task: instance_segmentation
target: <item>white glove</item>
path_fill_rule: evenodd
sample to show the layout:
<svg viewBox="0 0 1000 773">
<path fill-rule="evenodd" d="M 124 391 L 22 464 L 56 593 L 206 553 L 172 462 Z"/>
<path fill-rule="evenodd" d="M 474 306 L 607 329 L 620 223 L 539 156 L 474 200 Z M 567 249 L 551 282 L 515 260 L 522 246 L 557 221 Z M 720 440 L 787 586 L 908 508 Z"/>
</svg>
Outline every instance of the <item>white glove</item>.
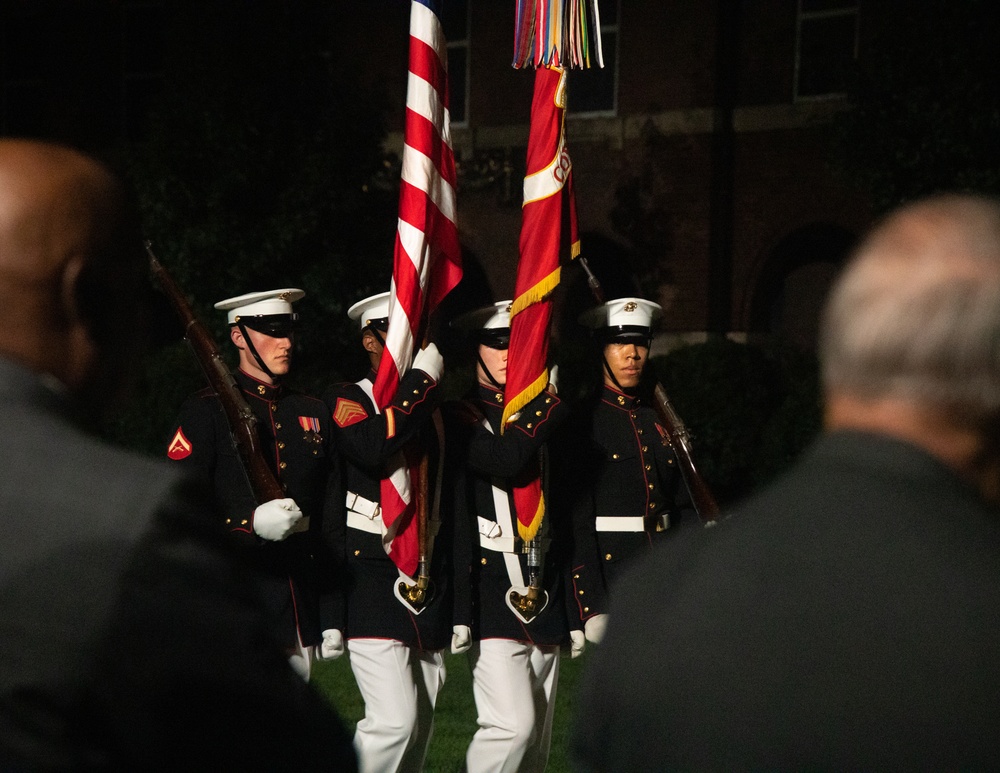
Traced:
<svg viewBox="0 0 1000 773">
<path fill-rule="evenodd" d="M 422 371 L 436 381 L 439 381 L 443 372 L 443 358 L 438 349 L 434 343 L 430 343 L 424 348 L 419 350 L 413 360 L 412 367 Z"/>
<path fill-rule="evenodd" d="M 319 649 L 319 658 L 322 660 L 332 660 L 341 656 L 344 652 L 344 646 L 343 635 L 341 631 L 337 629 L 327 629 L 323 631 L 323 639 Z"/>
<path fill-rule="evenodd" d="M 557 383 L 559 366 L 556 364 L 549 369 L 548 390 L 554 394 L 558 394 Z"/>
<path fill-rule="evenodd" d="M 302 512 L 293 499 L 289 498 L 271 500 L 260 505 L 253 512 L 253 529 L 261 538 L 271 541 L 280 541 L 285 539 L 303 516 Z"/>
<path fill-rule="evenodd" d="M 451 643 L 451 652 L 454 654 L 460 654 L 469 650 L 471 646 L 471 630 L 469 626 L 465 625 L 455 625 L 453 628 L 453 635 Z"/>
<path fill-rule="evenodd" d="M 608 614 L 597 614 L 585 621 L 585 636 L 586 640 L 594 644 L 599 644 L 603 638 L 607 624 L 608 618 Z"/>
<path fill-rule="evenodd" d="M 584 631 L 580 630 L 571 630 L 570 633 L 571 644 L 570 651 L 571 659 L 576 658 L 584 652 L 586 644 L 586 639 Z"/>
</svg>

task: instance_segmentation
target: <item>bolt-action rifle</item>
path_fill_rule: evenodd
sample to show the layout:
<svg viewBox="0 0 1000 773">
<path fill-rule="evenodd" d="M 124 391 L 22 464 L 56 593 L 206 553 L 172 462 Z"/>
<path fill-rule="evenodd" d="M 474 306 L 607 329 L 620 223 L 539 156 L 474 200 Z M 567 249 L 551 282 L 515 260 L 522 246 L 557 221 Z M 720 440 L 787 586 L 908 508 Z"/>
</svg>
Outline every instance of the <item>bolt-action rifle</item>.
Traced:
<svg viewBox="0 0 1000 773">
<path fill-rule="evenodd" d="M 257 420 L 223 358 L 213 337 L 196 316 L 186 298 L 170 274 L 155 257 L 150 242 L 145 242 L 153 275 L 171 303 L 182 324 L 185 336 L 206 378 L 218 397 L 226 417 L 233 443 L 257 504 L 288 496 L 266 462 L 260 446 L 256 426 Z M 295 531 L 306 530 L 309 520 L 303 517 L 296 526 Z"/>
</svg>

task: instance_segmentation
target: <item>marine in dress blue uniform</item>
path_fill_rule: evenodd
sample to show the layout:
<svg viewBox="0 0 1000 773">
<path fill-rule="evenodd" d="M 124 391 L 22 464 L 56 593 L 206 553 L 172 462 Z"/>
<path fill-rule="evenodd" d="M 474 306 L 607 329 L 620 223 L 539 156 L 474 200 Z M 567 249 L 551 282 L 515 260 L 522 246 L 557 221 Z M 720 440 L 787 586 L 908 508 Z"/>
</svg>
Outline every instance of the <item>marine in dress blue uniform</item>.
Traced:
<svg viewBox="0 0 1000 773">
<path fill-rule="evenodd" d="M 447 451 L 445 490 L 452 493 L 456 521 L 464 523 L 472 539 L 455 554 L 470 557 L 472 644 L 469 654 L 479 726 L 466 753 L 466 771 L 539 771 L 545 768 L 550 744 L 560 650 L 569 640 L 563 554 L 569 535 L 548 513 L 536 544 L 539 552 L 540 586 L 545 604 L 533 618 L 511 603 L 511 591 L 526 594 L 532 571 L 526 546 L 518 534 L 512 492 L 515 485 L 534 470 L 533 462 L 567 409 L 551 388 L 533 399 L 501 432 L 507 355 L 510 336 L 509 300 L 477 310 L 455 321 L 455 326 L 470 333 L 477 346 L 477 384 L 463 400 L 444 405 Z"/>
<path fill-rule="evenodd" d="M 575 446 L 573 479 L 587 483 L 573 495 L 574 553 L 571 577 L 578 619 L 584 624 L 588 641 L 600 642 L 606 622 L 608 590 L 631 563 L 682 521 L 697 521 L 667 432 L 653 406 L 652 396 L 644 383 L 653 323 L 662 311 L 658 304 L 639 298 L 628 297 L 612 300 L 585 313 L 580 321 L 592 329 L 602 357 L 603 381 L 596 399 L 578 412 L 568 436 Z"/>
<path fill-rule="evenodd" d="M 343 466 L 345 496 L 340 500 L 342 555 L 347 571 L 347 591 L 339 601 L 323 604 L 324 657 L 338 657 L 345 645 L 355 678 L 365 702 L 365 717 L 358 723 L 355 739 L 362 771 L 420 771 L 433 727 L 433 705 L 446 676 L 442 651 L 452 641 L 454 596 L 451 522 L 442 521 L 434 504 L 438 486 L 439 417 L 435 417 L 440 392 L 438 384 L 443 363 L 433 343 L 416 355 L 412 367 L 402 376 L 393 402 L 382 411 L 375 403 L 373 388 L 387 330 L 389 292 L 358 301 L 347 313 L 360 327 L 363 346 L 369 354 L 371 369 L 360 382 L 335 384 L 323 394 Z M 426 605 L 414 607 L 399 592 L 400 583 L 413 586 L 416 579 L 403 575 L 386 552 L 379 489 L 392 470 L 394 457 L 414 441 L 427 456 L 430 493 L 428 502 L 431 593 Z M 468 594 L 467 582 L 458 588 L 458 594 Z"/>
<path fill-rule="evenodd" d="M 293 665 L 308 679 L 312 647 L 320 641 L 316 557 L 327 485 L 335 467 L 328 413 L 322 401 L 287 388 L 281 381 L 290 368 L 292 337 L 297 317 L 291 305 L 305 294 L 299 289 L 288 289 L 253 293 L 219 302 L 215 307 L 228 312 L 232 340 L 240 352 L 240 366 L 233 376 L 257 420 L 256 427 L 264 458 L 289 498 L 257 504 L 237 453 L 221 403 L 211 387 L 191 395 L 182 405 L 166 456 L 199 476 L 213 491 L 229 532 L 246 550 L 257 570 L 263 598 L 273 618 L 276 636 L 292 655 Z"/>
</svg>

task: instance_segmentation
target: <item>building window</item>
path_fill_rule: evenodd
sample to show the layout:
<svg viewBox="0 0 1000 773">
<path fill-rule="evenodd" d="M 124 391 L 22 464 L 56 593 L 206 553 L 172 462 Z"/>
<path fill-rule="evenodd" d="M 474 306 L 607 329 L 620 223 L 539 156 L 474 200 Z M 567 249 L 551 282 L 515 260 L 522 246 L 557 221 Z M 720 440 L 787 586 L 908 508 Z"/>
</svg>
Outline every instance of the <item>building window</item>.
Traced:
<svg viewBox="0 0 1000 773">
<path fill-rule="evenodd" d="M 857 56 L 858 38 L 858 12 L 859 0 L 799 0 L 796 51 L 794 94 L 796 100 L 841 96 L 846 92 L 849 72 Z"/>
<path fill-rule="evenodd" d="M 598 67 L 594 53 L 591 59 L 592 67 L 588 69 L 568 71 L 567 83 L 568 93 L 568 111 L 575 116 L 586 115 L 604 116 L 617 114 L 619 11 L 619 0 L 604 1 L 600 3 L 601 38 L 603 51 L 604 67 Z"/>
<path fill-rule="evenodd" d="M 468 101 L 470 54 L 470 29 L 469 4 L 467 0 L 443 3 L 441 20 L 447 43 L 449 90 L 449 106 L 451 125 L 465 125 L 468 121 Z"/>
</svg>

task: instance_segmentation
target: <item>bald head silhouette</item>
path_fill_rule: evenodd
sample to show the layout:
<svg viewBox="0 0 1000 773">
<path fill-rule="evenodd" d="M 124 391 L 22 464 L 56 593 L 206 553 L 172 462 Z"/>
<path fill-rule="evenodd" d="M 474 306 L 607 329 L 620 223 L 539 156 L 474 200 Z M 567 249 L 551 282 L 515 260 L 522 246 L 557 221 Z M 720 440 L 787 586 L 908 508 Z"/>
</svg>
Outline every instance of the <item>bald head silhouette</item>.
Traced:
<svg viewBox="0 0 1000 773">
<path fill-rule="evenodd" d="M 73 149 L 37 141 L 0 139 L 0 354 L 40 373 L 49 374 L 82 399 L 103 403 L 102 396 L 113 396 L 121 379 L 113 377 L 132 356 L 138 337 L 139 294 L 145 277 L 138 229 L 120 180 L 101 163 Z"/>
<path fill-rule="evenodd" d="M 831 429 L 856 429 L 899 437 L 924 448 L 977 485 L 987 497 L 1000 502 L 1000 201 L 978 196 L 950 194 L 920 200 L 896 210 L 868 235 L 830 293 L 821 324 L 820 355 L 823 365 L 826 425 Z"/>
</svg>

